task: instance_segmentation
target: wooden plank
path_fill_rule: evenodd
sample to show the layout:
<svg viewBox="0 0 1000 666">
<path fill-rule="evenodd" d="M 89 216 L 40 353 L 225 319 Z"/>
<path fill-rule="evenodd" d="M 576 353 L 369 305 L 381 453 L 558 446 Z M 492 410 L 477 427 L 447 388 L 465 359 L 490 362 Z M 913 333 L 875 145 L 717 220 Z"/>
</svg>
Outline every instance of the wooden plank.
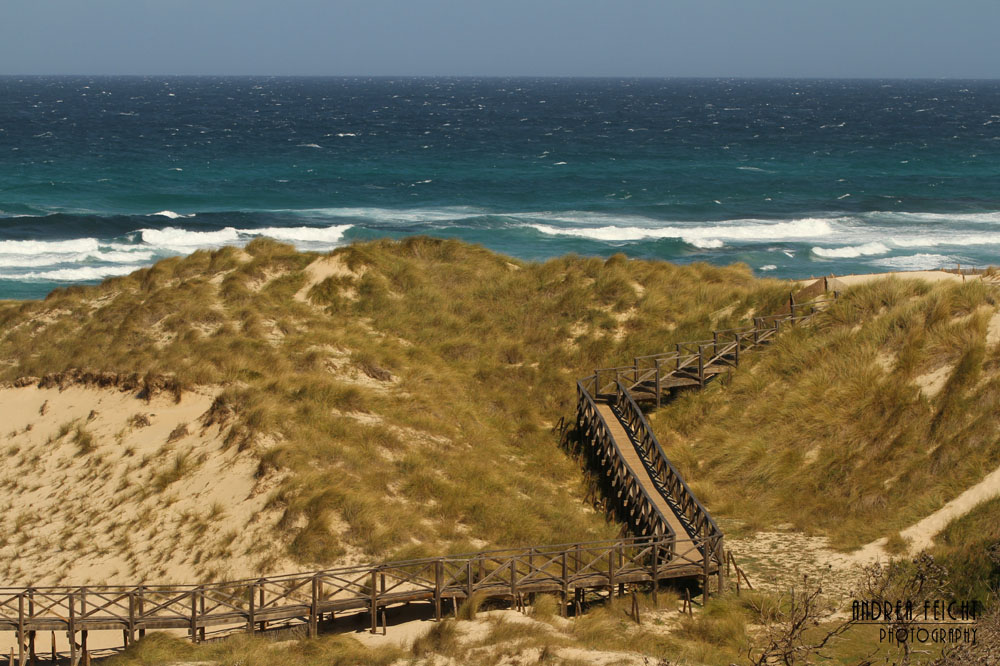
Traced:
<svg viewBox="0 0 1000 666">
<path fill-rule="evenodd" d="M 637 480 L 639 484 L 647 488 L 657 508 L 680 539 L 687 533 L 685 527 L 666 500 L 658 491 L 624 427 L 610 406 L 601 402 L 598 406 L 598 411 L 604 419 L 623 456 L 623 462 Z"/>
</svg>

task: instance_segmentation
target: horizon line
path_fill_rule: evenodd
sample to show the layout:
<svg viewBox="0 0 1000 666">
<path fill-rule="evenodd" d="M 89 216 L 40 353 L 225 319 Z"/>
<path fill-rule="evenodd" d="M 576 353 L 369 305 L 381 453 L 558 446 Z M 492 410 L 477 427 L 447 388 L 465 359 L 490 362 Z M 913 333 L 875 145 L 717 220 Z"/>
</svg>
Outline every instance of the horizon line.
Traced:
<svg viewBox="0 0 1000 666">
<path fill-rule="evenodd" d="M 0 73 L 0 78 L 36 78 L 51 77 L 74 78 L 92 77 L 119 78 L 289 78 L 312 79 L 530 79 L 553 80 L 705 80 L 774 81 L 968 81 L 991 82 L 1000 81 L 1000 75 L 993 77 L 961 76 L 806 76 L 760 75 L 747 76 L 735 75 L 585 75 L 532 74 L 304 74 L 200 73 L 196 74 L 188 73 Z"/>
</svg>

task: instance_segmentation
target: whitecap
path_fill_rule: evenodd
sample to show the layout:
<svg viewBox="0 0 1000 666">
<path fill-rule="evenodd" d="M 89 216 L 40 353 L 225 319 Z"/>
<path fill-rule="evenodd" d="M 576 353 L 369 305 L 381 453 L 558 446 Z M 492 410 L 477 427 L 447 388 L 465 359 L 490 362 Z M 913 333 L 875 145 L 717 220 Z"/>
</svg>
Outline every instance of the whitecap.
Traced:
<svg viewBox="0 0 1000 666">
<path fill-rule="evenodd" d="M 108 277 L 126 275 L 143 267 L 140 265 L 133 265 L 129 266 L 100 266 L 73 268 L 64 268 L 45 271 L 39 271 L 24 273 L 18 273 L 0 272 L 0 279 L 27 281 L 42 281 L 77 282 L 98 280 Z"/>
<path fill-rule="evenodd" d="M 526 225 L 546 235 L 573 236 L 605 241 L 635 241 L 647 239 L 676 238 L 691 244 L 697 241 L 728 239 L 733 240 L 757 241 L 825 237 L 835 233 L 830 219 L 812 218 L 803 218 L 785 222 L 769 222 L 757 220 L 744 220 L 708 226 L 667 226 L 663 227 L 631 226 L 571 227 L 559 227 L 547 224 L 530 223 Z"/>
<path fill-rule="evenodd" d="M 345 232 L 353 226 L 348 224 L 328 227 L 272 227 L 256 229 L 242 229 L 237 232 L 249 236 L 266 236 L 274 239 L 295 242 L 328 243 L 335 243 L 341 240 Z"/>
<path fill-rule="evenodd" d="M 338 207 L 311 209 L 287 210 L 280 210 L 275 212 L 294 214 L 302 216 L 340 218 L 356 220 L 364 220 L 379 224 L 388 223 L 448 222 L 488 214 L 484 209 L 462 206 L 451 207 L 430 208 L 396 209 L 372 207 Z"/>
<path fill-rule="evenodd" d="M 936 213 L 916 212 L 872 211 L 861 215 L 864 219 L 873 221 L 933 223 L 937 222 L 952 223 L 1000 224 L 1000 211 L 987 211 L 975 213 Z"/>
<path fill-rule="evenodd" d="M 869 263 L 878 266 L 903 270 L 928 270 L 951 266 L 960 263 L 971 263 L 958 257 L 927 253 L 918 253 L 918 254 L 890 257 L 873 260 Z"/>
<path fill-rule="evenodd" d="M 917 234 L 912 237 L 895 236 L 890 239 L 894 245 L 907 248 L 925 248 L 941 246 L 973 246 L 996 245 L 1000 244 L 1000 233 L 988 233 L 984 234 L 957 234 L 938 236 L 921 236 Z"/>
<path fill-rule="evenodd" d="M 297 148 L 298 147 L 314 148 L 318 149 L 322 147 L 321 146 L 317 144 L 313 143 L 309 143 L 307 144 L 298 144 Z"/>
<path fill-rule="evenodd" d="M 853 258 L 863 256 L 867 256 L 885 254 L 889 252 L 890 248 L 879 242 L 872 242 L 854 246 L 848 246 L 836 248 L 830 248 L 812 247 L 813 254 L 825 258 Z"/>
<path fill-rule="evenodd" d="M 189 231 L 179 228 L 168 227 L 161 229 L 139 229 L 141 240 L 149 245 L 185 251 L 200 247 L 208 247 L 237 242 L 239 238 L 239 234 L 235 228 L 229 227 L 215 231 Z"/>
<path fill-rule="evenodd" d="M 165 217 L 171 219 L 191 218 L 195 216 L 195 214 L 180 214 L 169 210 L 165 210 L 147 215 L 150 216 L 158 216 Z"/>
<path fill-rule="evenodd" d="M 33 268 L 90 262 L 115 263 L 133 263 L 151 261 L 156 254 L 151 250 L 139 251 L 113 251 L 100 250 L 77 253 L 4 254 L 0 252 L 0 268 Z"/>
<path fill-rule="evenodd" d="M 81 238 L 59 241 L 12 240 L 0 241 L 0 255 L 35 255 L 51 253 L 76 253 L 97 251 L 99 244 L 96 238 Z"/>
<path fill-rule="evenodd" d="M 778 267 L 777 266 L 773 264 L 769 264 L 767 265 L 761 266 L 759 270 L 762 271 L 769 271 L 774 270 Z"/>
</svg>

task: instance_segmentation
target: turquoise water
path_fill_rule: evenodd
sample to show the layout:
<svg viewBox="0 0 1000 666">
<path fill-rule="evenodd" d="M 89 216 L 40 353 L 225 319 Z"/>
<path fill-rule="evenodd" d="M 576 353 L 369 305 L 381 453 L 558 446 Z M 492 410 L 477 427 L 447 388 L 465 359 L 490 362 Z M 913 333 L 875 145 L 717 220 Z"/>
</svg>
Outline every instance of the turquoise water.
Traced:
<svg viewBox="0 0 1000 666">
<path fill-rule="evenodd" d="M 0 77 L 0 298 L 34 298 L 59 285 L 91 282 L 134 270 L 163 257 L 269 235 L 307 249 L 325 250 L 353 240 L 423 234 L 461 238 L 525 259 L 541 259 L 570 252 L 603 256 L 616 253 L 675 261 L 746 262 L 759 274 L 782 277 L 994 263 L 1000 243 L 1000 81 L 946 81 L 183 78 L 30 78 Z"/>
</svg>

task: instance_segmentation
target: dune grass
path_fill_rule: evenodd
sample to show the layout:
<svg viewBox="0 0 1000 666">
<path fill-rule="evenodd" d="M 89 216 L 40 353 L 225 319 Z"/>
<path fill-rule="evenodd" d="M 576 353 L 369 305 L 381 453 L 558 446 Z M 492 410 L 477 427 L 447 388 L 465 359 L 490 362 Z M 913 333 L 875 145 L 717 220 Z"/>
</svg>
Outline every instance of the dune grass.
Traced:
<svg viewBox="0 0 1000 666">
<path fill-rule="evenodd" d="M 653 415 L 652 421 L 668 453 L 716 514 L 742 519 L 750 529 L 787 523 L 810 532 L 827 532 L 838 547 L 851 548 L 897 532 L 937 509 L 1000 464 L 1000 424 L 994 412 L 1000 393 L 1000 347 L 986 342 L 987 328 L 998 303 L 994 289 L 977 281 L 931 285 L 918 281 L 883 279 L 852 288 L 836 304 L 805 327 L 783 333 L 769 352 L 748 356 L 746 365 L 728 381 L 721 381 L 700 393 L 688 394 Z M 938 371 L 944 385 L 933 386 L 934 371 Z"/>
<path fill-rule="evenodd" d="M 935 546 L 931 551 L 949 572 L 951 585 L 957 599 L 964 600 L 975 599 L 985 605 L 994 605 L 1000 592 L 1000 497 L 982 503 L 965 515 L 951 522 L 935 539 Z"/>
<path fill-rule="evenodd" d="M 661 351 L 675 341 L 701 337 L 713 328 L 737 325 L 749 314 L 774 311 L 787 297 L 787 284 L 755 279 L 746 267 L 678 266 L 614 256 L 606 260 L 570 256 L 541 263 L 526 263 L 455 241 L 414 238 L 358 244 L 336 250 L 330 258 L 347 269 L 304 290 L 306 303 L 294 298 L 307 285 L 305 267 L 319 257 L 269 240 L 257 239 L 242 250 L 229 248 L 161 261 L 152 267 L 93 287 L 55 290 L 45 301 L 0 306 L 0 380 L 78 369 L 141 375 L 151 384 L 166 374 L 179 391 L 204 384 L 225 387 L 203 423 L 225 428 L 225 443 L 258 455 L 260 477 L 281 469 L 284 480 L 270 495 L 269 507 L 284 512 L 278 541 L 303 565 L 331 565 L 350 550 L 372 558 L 407 557 L 503 546 L 610 538 L 619 531 L 585 502 L 589 487 L 578 463 L 559 446 L 558 424 L 573 416 L 575 380 L 597 367 L 621 364 L 636 355 Z M 174 452 L 154 487 L 165 490 L 191 466 Z M 261 555 L 262 570 L 272 561 Z"/>
<path fill-rule="evenodd" d="M 108 666 L 155 666 L 189 660 L 185 663 L 209 663 L 218 666 L 268 666 L 275 664 L 294 666 L 353 666 L 357 664 L 384 666 L 397 662 L 404 654 L 401 650 L 389 647 L 381 648 L 368 648 L 349 636 L 332 635 L 311 641 L 277 642 L 261 637 L 234 636 L 222 641 L 194 645 L 187 641 L 159 632 L 153 632 L 126 649 L 122 654 L 100 661 Z"/>
</svg>

